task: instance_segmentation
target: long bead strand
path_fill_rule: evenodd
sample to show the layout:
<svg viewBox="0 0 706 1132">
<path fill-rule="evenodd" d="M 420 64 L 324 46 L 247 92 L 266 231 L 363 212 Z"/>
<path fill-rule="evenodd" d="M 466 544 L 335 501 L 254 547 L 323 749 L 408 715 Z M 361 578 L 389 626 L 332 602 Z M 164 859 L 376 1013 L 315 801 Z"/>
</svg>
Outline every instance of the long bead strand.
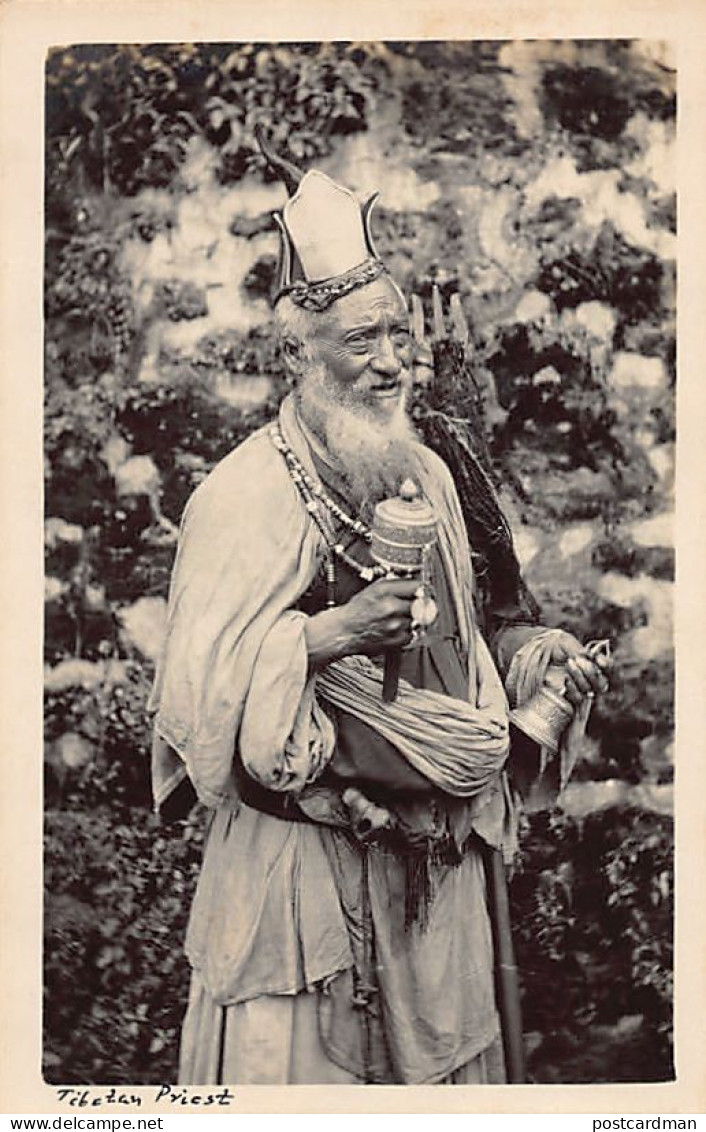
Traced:
<svg viewBox="0 0 706 1132">
<path fill-rule="evenodd" d="M 334 605 L 335 577 L 335 555 L 365 582 L 370 582 L 387 574 L 387 569 L 379 565 L 361 566 L 334 537 L 327 527 L 321 508 L 329 512 L 352 532 L 370 542 L 372 537 L 370 529 L 360 520 L 351 518 L 326 494 L 321 485 L 314 481 L 286 443 L 279 430 L 275 426 L 269 431 L 274 444 L 283 456 L 289 473 L 304 502 L 305 507 L 322 535 L 328 551 L 326 568 L 327 590 L 327 604 Z"/>
</svg>

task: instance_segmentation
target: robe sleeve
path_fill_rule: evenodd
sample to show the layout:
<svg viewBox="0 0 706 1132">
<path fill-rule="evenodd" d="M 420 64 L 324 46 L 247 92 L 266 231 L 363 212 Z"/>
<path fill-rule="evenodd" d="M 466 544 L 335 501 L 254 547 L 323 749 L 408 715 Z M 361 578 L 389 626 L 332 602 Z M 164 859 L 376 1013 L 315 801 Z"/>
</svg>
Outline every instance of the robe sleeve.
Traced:
<svg viewBox="0 0 706 1132">
<path fill-rule="evenodd" d="M 210 807 L 238 802 L 234 760 L 239 756 L 246 771 L 272 789 L 298 789 L 320 771 L 333 748 L 333 727 L 316 703 L 307 665 L 304 615 L 293 609 L 317 568 L 318 536 L 268 435 L 255 434 L 216 468 L 189 501 L 183 522 L 170 591 L 166 636 L 150 703 L 154 714 L 153 789 L 158 807 L 188 773 L 200 802 Z"/>
<path fill-rule="evenodd" d="M 253 669 L 253 674 L 243 712 L 239 740 L 239 753 L 244 769 L 262 785 L 272 790 L 296 792 L 319 776 L 333 755 L 335 734 L 333 724 L 315 697 L 315 677 L 310 676 L 305 633 L 307 614 L 291 610 L 282 615 L 264 638 Z"/>
</svg>

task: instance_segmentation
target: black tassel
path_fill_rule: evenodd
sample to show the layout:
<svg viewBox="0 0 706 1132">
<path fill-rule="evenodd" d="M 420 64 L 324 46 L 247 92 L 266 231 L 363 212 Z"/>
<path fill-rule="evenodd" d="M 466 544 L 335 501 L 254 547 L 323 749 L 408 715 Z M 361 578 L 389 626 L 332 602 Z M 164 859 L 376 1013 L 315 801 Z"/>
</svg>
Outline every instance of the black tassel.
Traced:
<svg viewBox="0 0 706 1132">
<path fill-rule="evenodd" d="M 414 853 L 405 858 L 405 909 L 404 928 L 408 932 L 414 925 L 423 931 L 427 925 L 432 893 L 431 880 L 428 856 Z"/>
<path fill-rule="evenodd" d="M 471 548 L 473 552 L 476 577 L 481 590 L 482 604 L 498 607 L 516 605 L 524 611 L 529 621 L 537 621 L 540 608 L 522 578 L 509 525 L 500 507 L 487 463 L 486 451 L 478 439 L 478 430 L 469 421 L 450 416 L 440 411 L 430 411 L 422 414 L 418 422 L 425 443 L 443 459 L 451 471 L 455 482 Z"/>
</svg>

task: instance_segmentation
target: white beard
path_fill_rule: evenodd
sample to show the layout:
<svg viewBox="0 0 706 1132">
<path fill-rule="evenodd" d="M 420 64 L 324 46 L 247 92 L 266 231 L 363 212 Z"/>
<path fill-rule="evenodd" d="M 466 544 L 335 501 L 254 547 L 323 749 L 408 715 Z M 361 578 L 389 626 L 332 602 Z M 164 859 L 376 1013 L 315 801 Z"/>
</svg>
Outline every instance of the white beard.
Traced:
<svg viewBox="0 0 706 1132">
<path fill-rule="evenodd" d="M 419 480 L 418 441 L 407 413 L 404 392 L 396 409 L 389 415 L 376 410 L 376 405 L 354 397 L 346 398 L 337 386 L 333 389 L 322 364 L 312 363 L 298 391 L 298 402 L 302 419 L 325 449 L 327 456 L 344 478 L 349 499 L 358 511 L 368 513 L 380 499 L 396 495 L 403 480 L 408 477 Z"/>
</svg>

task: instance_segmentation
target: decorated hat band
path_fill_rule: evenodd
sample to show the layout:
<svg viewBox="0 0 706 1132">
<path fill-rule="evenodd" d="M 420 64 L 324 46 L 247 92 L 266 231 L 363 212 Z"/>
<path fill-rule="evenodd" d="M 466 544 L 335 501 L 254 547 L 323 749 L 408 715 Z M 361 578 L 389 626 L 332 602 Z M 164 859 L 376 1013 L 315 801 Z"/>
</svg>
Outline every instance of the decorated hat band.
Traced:
<svg viewBox="0 0 706 1132">
<path fill-rule="evenodd" d="M 352 291 L 373 281 L 387 271 L 384 263 L 378 259 L 369 258 L 365 262 L 345 273 L 319 282 L 306 283 L 302 281 L 280 288 L 274 302 L 285 296 L 289 296 L 294 303 L 304 309 L 319 312 L 326 310 L 334 302 Z"/>
</svg>

